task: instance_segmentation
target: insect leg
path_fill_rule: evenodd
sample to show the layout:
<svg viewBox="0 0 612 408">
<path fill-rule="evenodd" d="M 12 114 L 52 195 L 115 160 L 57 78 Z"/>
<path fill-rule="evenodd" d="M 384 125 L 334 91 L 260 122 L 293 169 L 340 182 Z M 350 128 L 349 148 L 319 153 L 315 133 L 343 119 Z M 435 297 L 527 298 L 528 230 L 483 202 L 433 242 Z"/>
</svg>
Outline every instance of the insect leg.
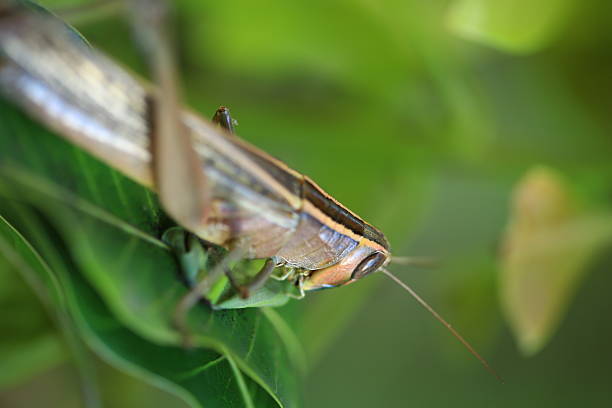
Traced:
<svg viewBox="0 0 612 408">
<path fill-rule="evenodd" d="M 239 284 L 232 272 L 229 268 L 225 271 L 232 286 L 239 294 L 241 298 L 246 299 L 249 297 L 251 292 L 256 290 L 263 286 L 268 279 L 269 279 L 277 265 L 276 261 L 272 258 L 266 260 L 263 266 L 257 274 L 245 285 Z"/>
<path fill-rule="evenodd" d="M 186 228 L 196 233 L 205 219 L 210 203 L 210 189 L 203 171 L 203 163 L 193 148 L 191 137 L 181 120 L 179 91 L 176 78 L 177 74 L 166 25 L 166 20 L 169 13 L 166 1 L 156 0 L 127 0 L 131 15 L 136 36 L 147 58 L 154 81 L 158 86 L 149 102 L 149 112 L 151 120 L 151 127 L 153 170 L 156 185 L 162 205 L 169 215 Z"/>
<path fill-rule="evenodd" d="M 228 269 L 229 264 L 238 260 L 244 256 L 245 252 L 240 246 L 231 251 L 212 268 L 207 275 L 189 290 L 189 292 L 182 297 L 176 306 L 173 315 L 173 325 L 179 332 L 181 336 L 183 347 L 192 347 L 192 342 L 189 329 L 187 323 L 187 317 L 188 313 L 197 303 L 201 299 L 206 296 L 206 293 L 210 290 L 212 286 Z"/>
<path fill-rule="evenodd" d="M 228 108 L 224 106 L 220 106 L 215 113 L 212 119 L 212 122 L 218 125 L 230 133 L 234 134 L 235 132 L 234 126 L 236 121 L 231 117 L 230 112 Z"/>
<path fill-rule="evenodd" d="M 248 291 L 246 291 L 245 286 L 239 283 L 238 280 L 231 269 L 232 268 L 226 268 L 225 273 L 232 287 L 240 296 L 240 297 L 244 299 L 248 297 Z"/>
<path fill-rule="evenodd" d="M 263 286 L 272 274 L 277 264 L 274 259 L 270 258 L 271 259 L 267 259 L 265 263 L 261 269 L 257 274 L 245 287 L 245 293 L 242 298 L 248 298 L 250 292 L 258 289 Z"/>
<path fill-rule="evenodd" d="M 304 284 L 306 277 L 305 275 L 300 275 L 298 278 L 297 282 L 299 293 L 298 295 L 292 295 L 290 294 L 289 296 L 296 299 L 302 299 L 305 297 Z"/>
<path fill-rule="evenodd" d="M 272 278 L 279 281 L 283 281 L 287 279 L 289 279 L 289 277 L 295 274 L 295 269 L 293 268 L 286 268 L 286 272 L 282 275 L 281 276 L 277 276 L 271 275 L 271 279 Z"/>
</svg>

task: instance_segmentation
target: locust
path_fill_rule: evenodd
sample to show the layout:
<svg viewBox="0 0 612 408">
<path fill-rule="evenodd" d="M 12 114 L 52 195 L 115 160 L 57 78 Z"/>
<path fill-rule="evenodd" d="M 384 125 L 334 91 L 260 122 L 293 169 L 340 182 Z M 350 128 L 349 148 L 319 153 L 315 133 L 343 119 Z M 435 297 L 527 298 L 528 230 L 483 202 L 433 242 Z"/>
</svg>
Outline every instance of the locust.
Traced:
<svg viewBox="0 0 612 408">
<path fill-rule="evenodd" d="M 456 337 L 490 372 L 495 372 L 461 335 L 408 286 L 386 268 L 391 263 L 419 263 L 420 259 L 392 257 L 389 243 L 384 234 L 329 195 L 311 179 L 236 136 L 229 108 L 219 107 L 211 122 L 182 106 L 177 84 L 177 73 L 166 26 L 167 4 L 159 0 L 126 0 L 136 36 L 151 69 L 152 84 L 138 78 L 92 47 L 65 23 L 52 15 L 15 1 L 0 0 L 0 90 L 4 96 L 62 137 L 139 183 L 156 192 L 164 209 L 190 236 L 173 230 L 166 234 L 167 240 L 187 252 L 181 242 L 214 244 L 227 250 L 226 256 L 200 279 L 191 283 L 192 287 L 176 307 L 175 324 L 185 333 L 185 315 L 203 296 L 217 309 L 278 304 L 278 296 L 266 300 L 265 288 L 271 277 L 282 281 L 295 290 L 294 297 L 302 297 L 308 292 L 348 285 L 377 272 L 387 275 L 406 290 Z M 264 259 L 260 270 L 246 282 L 240 282 L 231 266 L 238 259 Z M 220 280 L 228 284 L 218 291 Z"/>
</svg>

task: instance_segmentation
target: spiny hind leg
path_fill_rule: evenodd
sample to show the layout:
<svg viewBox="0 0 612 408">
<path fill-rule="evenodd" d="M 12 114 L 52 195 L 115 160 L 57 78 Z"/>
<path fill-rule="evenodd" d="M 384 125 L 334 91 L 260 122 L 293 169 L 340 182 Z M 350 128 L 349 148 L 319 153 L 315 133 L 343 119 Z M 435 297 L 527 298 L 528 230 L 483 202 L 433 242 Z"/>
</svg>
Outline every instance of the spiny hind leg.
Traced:
<svg viewBox="0 0 612 408">
<path fill-rule="evenodd" d="M 135 34 L 150 67 L 152 77 L 157 87 L 148 102 L 150 123 L 154 181 L 164 210 L 183 227 L 196 233 L 204 223 L 211 201 L 210 189 L 203 171 L 203 163 L 193 148 L 191 137 L 182 121 L 181 102 L 172 47 L 169 40 L 168 23 L 169 8 L 167 1 L 157 0 L 126 0 Z M 187 315 L 196 303 L 204 296 L 223 273 L 228 262 L 238 256 L 239 252 L 233 251 L 217 264 L 182 297 L 176 306 L 172 318 L 173 325 L 179 332 L 184 346 L 190 346 L 192 342 L 187 323 Z"/>
<path fill-rule="evenodd" d="M 211 191 L 203 170 L 203 163 L 193 147 L 191 136 L 182 121 L 181 102 L 172 46 L 169 40 L 168 17 L 170 10 L 166 1 L 158 0 L 126 0 L 131 17 L 133 27 L 137 39 L 150 67 L 152 78 L 157 86 L 149 103 L 149 110 L 154 179 L 161 203 L 166 212 L 181 225 L 196 234 L 204 222 L 211 204 Z"/>
</svg>

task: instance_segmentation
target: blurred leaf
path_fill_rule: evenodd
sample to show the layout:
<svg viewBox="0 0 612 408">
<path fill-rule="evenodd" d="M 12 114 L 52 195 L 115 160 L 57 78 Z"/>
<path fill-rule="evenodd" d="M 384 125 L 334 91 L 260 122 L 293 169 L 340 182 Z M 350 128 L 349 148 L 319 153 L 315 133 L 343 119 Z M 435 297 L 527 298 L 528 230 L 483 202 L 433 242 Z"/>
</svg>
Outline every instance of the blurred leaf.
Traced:
<svg viewBox="0 0 612 408">
<path fill-rule="evenodd" d="M 3 336 L 3 341 L 0 345 L 0 389 L 12 387 L 20 383 L 28 380 L 32 377 L 53 367 L 64 361 L 66 357 L 66 352 L 61 340 L 58 336 L 53 333 L 40 334 L 32 338 L 19 341 L 19 333 L 11 332 L 10 335 Z M 3 331 L 6 334 L 10 332 Z"/>
<path fill-rule="evenodd" d="M 515 189 L 511 218 L 506 235 L 501 260 L 500 288 L 502 305 L 523 353 L 531 355 L 541 350 L 556 330 L 593 256 L 612 239 L 612 215 L 587 214 L 577 209 L 575 200 L 562 178 L 554 170 L 539 166 L 528 172 Z"/>
<path fill-rule="evenodd" d="M 538 1 L 522 0 L 455 0 L 449 11 L 448 20 L 451 29 L 460 36 L 510 52 L 517 53 L 527 53 L 536 51 L 550 43 L 565 25 L 576 0 L 542 0 Z"/>
<path fill-rule="evenodd" d="M 29 265 L 34 270 L 52 272 L 66 290 L 70 310 L 89 345 L 101 356 L 111 364 L 181 397 L 192 406 L 210 406 L 221 400 L 228 406 L 252 406 L 254 400 L 258 400 L 263 406 L 276 406 L 261 388 L 251 381 L 245 381 L 237 369 L 232 368 L 231 357 L 222 356 L 211 350 L 202 349 L 194 350 L 186 350 L 180 347 L 168 347 L 156 345 L 136 335 L 122 325 L 108 310 L 100 298 L 77 271 L 70 269 L 74 266 L 55 241 L 53 245 L 43 244 L 44 250 L 43 255 L 54 259 L 55 268 L 39 268 L 35 265 Z M 28 248 L 33 252 L 33 247 L 14 229 L 2 219 L 1 238 L 15 242 L 15 250 L 19 250 L 19 264 L 24 265 L 24 258 L 38 259 L 23 251 Z M 21 216 L 28 218 L 19 220 L 27 225 L 28 233 L 37 241 L 44 241 L 46 228 L 36 221 L 36 214 L 20 210 Z M 246 396 L 241 394 L 239 382 L 249 386 Z M 232 378 L 241 379 L 233 382 Z M 59 251 L 53 254 L 53 250 Z"/>
<path fill-rule="evenodd" d="M 55 323 L 63 336 L 64 342 L 68 345 L 72 359 L 80 375 L 81 392 L 84 400 L 89 402 L 87 407 L 97 407 L 99 399 L 98 388 L 95 380 L 91 362 L 87 360 L 88 356 L 83 343 L 77 336 L 72 320 L 67 312 L 66 300 L 59 281 L 51 272 L 48 266 L 26 239 L 3 217 L 4 207 L 8 202 L 3 200 L 0 204 L 0 260 L 4 267 L 18 271 L 55 319 Z M 17 375 L 34 374 L 52 366 L 53 359 L 57 357 L 59 339 L 45 340 L 37 344 L 35 339 L 30 339 L 23 342 L 21 349 L 14 350 L 15 354 L 4 361 L 8 364 L 23 364 L 27 366 L 17 370 Z M 35 348 L 27 346 L 34 342 Z M 33 322 L 25 320 L 26 325 Z M 62 348 L 61 353 L 67 354 Z"/>
<path fill-rule="evenodd" d="M 0 338 L 0 388 L 12 387 L 64 361 L 67 356 L 65 345 L 55 331 L 52 322 L 40 301 L 35 297 L 19 272 L 23 272 L 24 265 L 15 265 L 12 261 L 13 251 L 3 237 L 11 234 L 6 225 L 2 225 L 0 216 L 0 333 L 4 333 Z M 25 278 L 28 283 L 34 283 Z"/>
<path fill-rule="evenodd" d="M 0 208 L 5 213 L 15 206 L 22 212 L 33 206 L 49 224 L 48 228 L 34 227 L 30 232 L 37 247 L 54 269 L 76 270 L 87 280 L 121 324 L 156 347 L 172 347 L 180 343 L 179 336 L 171 326 L 171 317 L 175 306 L 185 290 L 177 276 L 175 260 L 165 246 L 156 238 L 164 227 L 159 224 L 159 211 L 150 194 L 139 186 L 28 120 L 4 103 L 0 109 L 2 116 L 0 132 L 1 191 L 4 195 Z M 292 405 L 296 398 L 297 373 L 290 363 L 300 358 L 288 354 L 284 337 L 278 335 L 278 322 L 272 322 L 259 310 L 235 310 L 214 313 L 207 307 L 198 306 L 190 312 L 189 319 L 198 345 L 224 356 L 226 362 L 232 362 L 231 376 L 222 379 L 228 383 L 239 380 L 242 371 L 260 386 L 282 405 Z M 86 313 L 86 304 L 76 306 L 72 302 L 70 311 L 77 314 L 91 326 L 98 320 L 95 313 Z M 65 284 L 66 297 L 84 302 L 89 301 L 78 286 Z M 155 355 L 161 360 L 146 362 L 163 366 L 165 361 L 175 360 L 160 352 Z M 110 335 L 100 340 L 105 347 L 110 347 L 107 341 L 117 339 Z M 199 388 L 206 389 L 206 376 L 200 378 Z M 59 242 L 66 243 L 62 251 L 52 248 Z M 32 223 L 32 217 L 20 217 L 22 223 Z M 66 256 L 76 265 L 64 265 Z M 241 390 L 246 398 L 251 385 Z M 128 355 L 121 355 L 119 360 L 126 360 Z"/>
</svg>

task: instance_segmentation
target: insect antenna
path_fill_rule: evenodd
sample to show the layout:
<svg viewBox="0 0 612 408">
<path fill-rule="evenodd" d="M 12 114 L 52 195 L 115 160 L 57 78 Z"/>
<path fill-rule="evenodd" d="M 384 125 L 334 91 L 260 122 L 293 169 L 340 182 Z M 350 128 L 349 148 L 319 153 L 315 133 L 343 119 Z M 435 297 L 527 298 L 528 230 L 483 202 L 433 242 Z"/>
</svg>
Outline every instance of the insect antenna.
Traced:
<svg viewBox="0 0 612 408">
<path fill-rule="evenodd" d="M 390 262 L 392 264 L 396 264 L 405 266 L 430 267 L 434 267 L 438 266 L 438 262 L 435 258 L 425 257 L 404 257 L 392 256 Z"/>
<path fill-rule="evenodd" d="M 385 268 L 379 269 L 392 280 L 412 295 L 417 301 L 422 306 L 427 310 L 440 322 L 466 347 L 469 352 L 479 360 L 486 370 L 490 372 L 494 376 L 501 382 L 504 382 L 500 376 L 489 364 L 452 326 L 444 319 L 423 299 L 409 286 Z"/>
</svg>

